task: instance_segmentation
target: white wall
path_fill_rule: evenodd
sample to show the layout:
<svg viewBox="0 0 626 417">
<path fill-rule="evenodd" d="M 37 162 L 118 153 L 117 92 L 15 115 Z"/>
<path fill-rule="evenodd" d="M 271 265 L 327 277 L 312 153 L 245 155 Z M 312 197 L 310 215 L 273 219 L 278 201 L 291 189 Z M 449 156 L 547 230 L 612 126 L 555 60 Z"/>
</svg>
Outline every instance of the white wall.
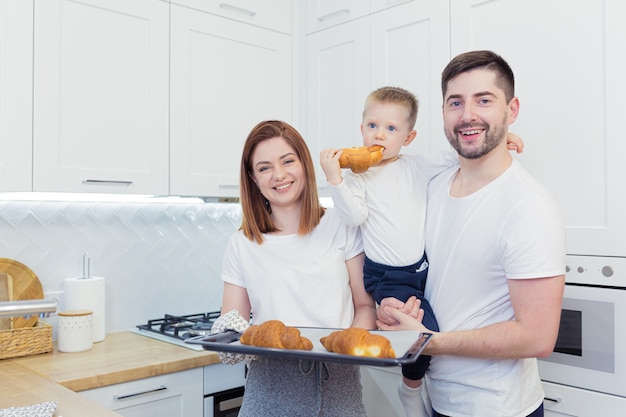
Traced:
<svg viewBox="0 0 626 417">
<path fill-rule="evenodd" d="M 0 201 L 0 257 L 14 259 L 26 265 L 39 277 L 46 295 L 63 290 L 64 278 L 82 275 L 83 253 L 88 252 L 91 257 L 91 271 L 93 276 L 104 276 L 106 280 L 106 332 L 123 331 L 164 314 L 193 314 L 221 309 L 222 283 L 219 277 L 224 249 L 229 236 L 241 225 L 241 213 L 239 204 L 121 203 L 15 201 Z M 44 320 L 54 326 L 53 338 L 56 338 L 56 315 Z M 64 310 L 62 295 L 59 311 Z"/>
</svg>

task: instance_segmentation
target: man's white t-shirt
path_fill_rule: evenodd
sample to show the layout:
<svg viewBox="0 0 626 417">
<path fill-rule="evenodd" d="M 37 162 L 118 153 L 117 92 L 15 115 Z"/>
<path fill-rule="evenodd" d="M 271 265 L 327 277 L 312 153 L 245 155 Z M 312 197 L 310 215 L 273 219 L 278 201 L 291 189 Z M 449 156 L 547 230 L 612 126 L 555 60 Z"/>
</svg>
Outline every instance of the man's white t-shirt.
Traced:
<svg viewBox="0 0 626 417">
<path fill-rule="evenodd" d="M 454 198 L 449 195 L 450 185 L 458 168 L 451 168 L 433 180 L 429 187 L 426 227 L 426 250 L 431 263 L 425 293 L 432 306 L 442 332 L 481 328 L 497 322 L 515 319 L 507 283 L 509 279 L 528 279 L 564 275 L 566 246 L 564 223 L 556 205 L 546 190 L 514 160 L 511 167 L 499 177 L 480 190 L 466 197 Z M 473 417 L 527 416 L 542 403 L 543 393 L 535 358 L 512 360 L 498 360 L 445 356 L 433 356 L 427 376 L 429 392 L 434 407 L 440 414 Z"/>
</svg>

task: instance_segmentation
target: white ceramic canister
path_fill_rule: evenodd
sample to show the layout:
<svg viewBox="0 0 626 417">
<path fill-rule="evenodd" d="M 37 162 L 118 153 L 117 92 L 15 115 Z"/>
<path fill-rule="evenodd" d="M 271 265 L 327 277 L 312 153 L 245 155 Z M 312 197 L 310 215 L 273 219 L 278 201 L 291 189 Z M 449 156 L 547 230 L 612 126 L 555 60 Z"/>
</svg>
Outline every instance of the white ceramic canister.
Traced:
<svg viewBox="0 0 626 417">
<path fill-rule="evenodd" d="M 93 345 L 93 312 L 90 310 L 66 310 L 58 313 L 58 350 L 61 352 L 79 352 L 91 349 Z"/>
</svg>

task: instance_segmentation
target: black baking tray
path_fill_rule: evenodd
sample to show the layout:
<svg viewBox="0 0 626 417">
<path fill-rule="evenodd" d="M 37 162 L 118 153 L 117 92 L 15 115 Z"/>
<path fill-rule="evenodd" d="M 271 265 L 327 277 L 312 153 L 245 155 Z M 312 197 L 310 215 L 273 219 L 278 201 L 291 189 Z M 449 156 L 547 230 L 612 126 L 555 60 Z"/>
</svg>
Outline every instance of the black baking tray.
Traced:
<svg viewBox="0 0 626 417">
<path fill-rule="evenodd" d="M 326 336 L 332 332 L 340 329 L 326 328 L 298 327 L 302 336 L 307 337 L 313 344 L 312 351 L 300 350 L 291 350 L 271 348 L 265 348 L 246 345 L 242 345 L 239 341 L 241 334 L 234 331 L 229 331 L 212 335 L 195 337 L 186 339 L 185 343 L 200 345 L 206 350 L 212 351 L 236 353 L 284 358 L 302 359 L 337 362 L 360 365 L 381 366 L 397 366 L 415 362 L 431 338 L 432 333 L 420 333 L 413 331 L 369 331 L 374 334 L 380 334 L 389 339 L 395 352 L 402 355 L 395 358 L 374 358 L 348 355 L 329 352 L 321 345 L 320 338 Z"/>
</svg>

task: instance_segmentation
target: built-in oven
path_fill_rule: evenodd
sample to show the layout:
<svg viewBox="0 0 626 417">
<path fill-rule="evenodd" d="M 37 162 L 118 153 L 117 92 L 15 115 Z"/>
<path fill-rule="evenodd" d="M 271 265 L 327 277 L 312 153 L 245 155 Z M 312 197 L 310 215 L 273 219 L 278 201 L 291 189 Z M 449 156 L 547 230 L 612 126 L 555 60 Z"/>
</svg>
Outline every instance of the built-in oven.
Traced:
<svg viewBox="0 0 626 417">
<path fill-rule="evenodd" d="M 246 370 L 244 362 L 234 365 L 220 363 L 204 367 L 204 417 L 237 417 L 243 400 Z"/>
<path fill-rule="evenodd" d="M 549 356 L 538 361 L 541 378 L 544 382 L 546 416 L 619 416 L 618 411 L 605 410 L 599 413 L 603 406 L 618 407 L 622 410 L 626 409 L 626 258 L 616 257 L 568 256 L 565 288 L 559 333 L 554 352 Z"/>
</svg>

